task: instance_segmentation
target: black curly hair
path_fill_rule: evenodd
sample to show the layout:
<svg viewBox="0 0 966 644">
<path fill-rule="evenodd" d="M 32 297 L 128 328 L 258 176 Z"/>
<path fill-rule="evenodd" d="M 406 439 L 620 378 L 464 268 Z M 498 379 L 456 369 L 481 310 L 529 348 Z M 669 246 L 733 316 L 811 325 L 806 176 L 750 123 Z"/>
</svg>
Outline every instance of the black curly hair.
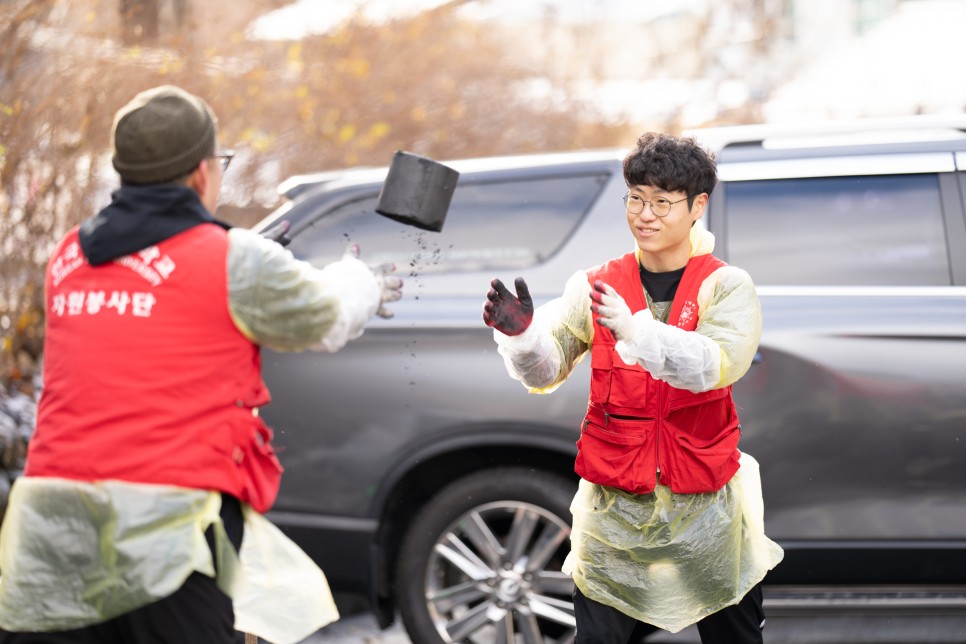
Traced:
<svg viewBox="0 0 966 644">
<path fill-rule="evenodd" d="M 635 147 L 623 160 L 623 171 L 625 182 L 628 186 L 638 185 L 655 187 L 672 192 L 681 190 L 687 194 L 689 209 L 697 195 L 704 193 L 710 195 L 717 182 L 715 154 L 701 146 L 691 137 L 680 138 L 661 133 L 647 132 L 640 136 Z"/>
</svg>

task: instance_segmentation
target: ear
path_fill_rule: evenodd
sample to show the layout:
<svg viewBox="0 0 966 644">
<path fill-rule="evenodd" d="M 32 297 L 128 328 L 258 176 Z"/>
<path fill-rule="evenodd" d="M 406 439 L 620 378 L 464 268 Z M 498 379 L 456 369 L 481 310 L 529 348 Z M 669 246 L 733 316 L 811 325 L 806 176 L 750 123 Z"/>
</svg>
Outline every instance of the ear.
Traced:
<svg viewBox="0 0 966 644">
<path fill-rule="evenodd" d="M 200 196 L 204 196 L 209 179 L 209 171 L 207 159 L 203 159 L 196 168 L 189 176 L 185 184 L 191 188 Z"/>
<path fill-rule="evenodd" d="M 709 199 L 709 195 L 706 193 L 701 193 L 694 198 L 690 212 L 692 218 L 692 222 L 696 221 L 702 217 L 703 215 Z"/>
</svg>

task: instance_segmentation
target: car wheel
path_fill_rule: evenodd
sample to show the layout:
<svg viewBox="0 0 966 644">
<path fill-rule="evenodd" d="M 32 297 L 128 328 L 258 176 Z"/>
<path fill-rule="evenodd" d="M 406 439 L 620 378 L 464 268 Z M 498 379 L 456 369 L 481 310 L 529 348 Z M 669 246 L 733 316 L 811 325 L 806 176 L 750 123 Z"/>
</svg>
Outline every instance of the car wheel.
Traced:
<svg viewBox="0 0 966 644">
<path fill-rule="evenodd" d="M 396 589 L 402 618 L 412 642 L 531 643 L 572 642 L 575 629 L 571 578 L 560 570 L 570 546 L 570 503 L 577 487 L 570 481 L 549 473 L 519 468 L 500 468 L 479 472 L 454 482 L 431 499 L 414 520 L 405 537 L 397 566 Z"/>
</svg>

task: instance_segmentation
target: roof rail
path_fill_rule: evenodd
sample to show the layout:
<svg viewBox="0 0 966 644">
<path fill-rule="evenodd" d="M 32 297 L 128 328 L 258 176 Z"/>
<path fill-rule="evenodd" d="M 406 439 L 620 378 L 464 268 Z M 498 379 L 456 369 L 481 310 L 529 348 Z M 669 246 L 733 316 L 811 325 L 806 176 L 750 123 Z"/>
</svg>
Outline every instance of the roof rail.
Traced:
<svg viewBox="0 0 966 644">
<path fill-rule="evenodd" d="M 280 183 L 277 189 L 279 195 L 288 199 L 293 200 L 308 190 L 346 177 L 361 170 L 371 169 L 366 167 L 355 167 L 351 168 L 291 176 Z"/>
<path fill-rule="evenodd" d="M 937 114 L 821 121 L 793 123 L 773 123 L 690 129 L 683 133 L 716 150 L 742 146 L 772 147 L 776 148 L 827 144 L 829 140 L 842 139 L 854 139 L 847 142 L 873 141 L 877 142 L 920 139 L 926 134 L 941 140 L 966 138 L 966 114 L 944 115 Z"/>
</svg>

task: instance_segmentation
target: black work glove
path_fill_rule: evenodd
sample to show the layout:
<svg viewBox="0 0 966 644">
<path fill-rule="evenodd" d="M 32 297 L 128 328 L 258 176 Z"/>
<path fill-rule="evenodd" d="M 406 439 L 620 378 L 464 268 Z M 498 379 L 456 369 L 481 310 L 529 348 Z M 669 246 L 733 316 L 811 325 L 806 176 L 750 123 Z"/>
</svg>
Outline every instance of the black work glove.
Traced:
<svg viewBox="0 0 966 644">
<path fill-rule="evenodd" d="M 494 279 L 487 294 L 487 300 L 484 306 L 483 319 L 486 325 L 492 327 L 508 336 L 513 336 L 521 334 L 528 328 L 532 321 L 534 308 L 532 299 L 525 281 L 521 276 L 515 279 L 515 286 L 518 296 L 513 296 L 499 279 Z"/>
<path fill-rule="evenodd" d="M 286 235 L 289 230 L 291 225 L 289 221 L 282 221 L 261 232 L 261 236 L 276 242 L 283 246 L 287 245 L 292 241 Z"/>
</svg>

